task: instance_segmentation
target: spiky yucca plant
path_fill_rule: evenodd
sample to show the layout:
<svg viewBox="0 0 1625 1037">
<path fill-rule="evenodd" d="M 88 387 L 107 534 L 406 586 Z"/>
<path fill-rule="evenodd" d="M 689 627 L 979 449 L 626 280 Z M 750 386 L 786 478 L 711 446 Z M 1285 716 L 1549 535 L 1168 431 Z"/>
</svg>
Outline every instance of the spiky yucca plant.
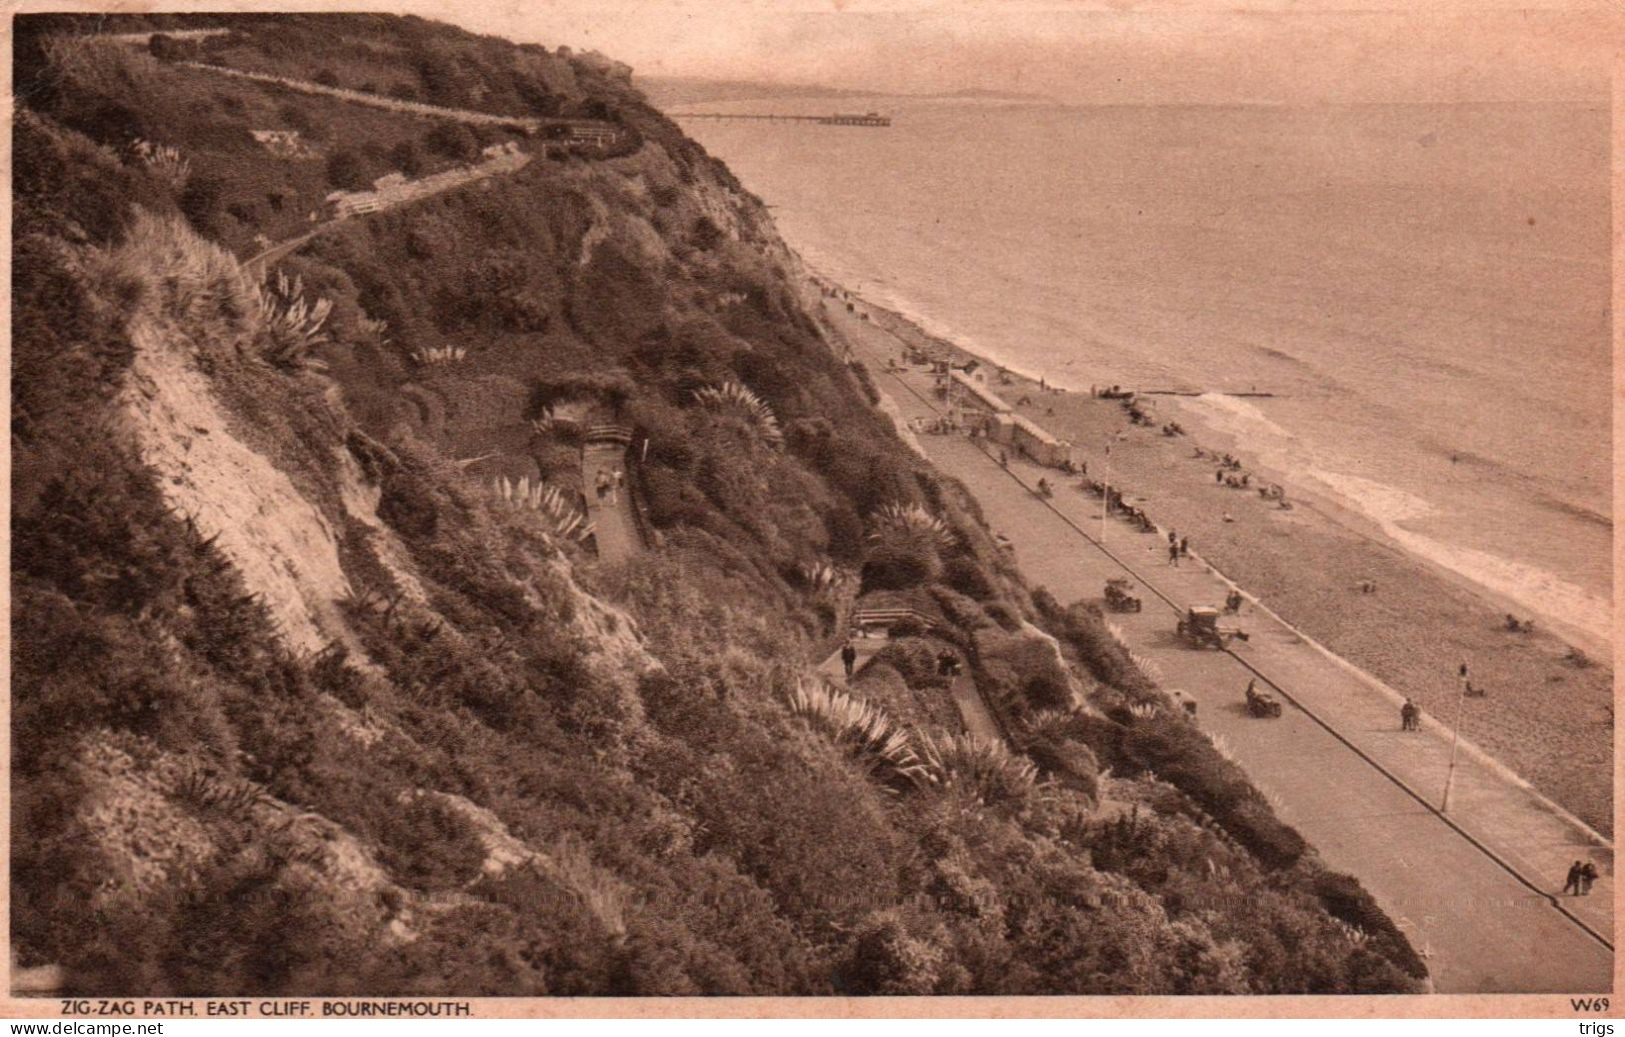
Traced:
<svg viewBox="0 0 1625 1037">
<path fill-rule="evenodd" d="M 791 712 L 808 720 L 838 743 L 844 745 L 867 770 L 895 791 L 928 783 L 931 776 L 914 748 L 907 730 L 894 722 L 882 708 L 831 686 L 823 679 L 800 677 L 787 698 Z"/>
<path fill-rule="evenodd" d="M 173 190 L 179 190 L 184 187 L 190 175 L 190 163 L 176 147 L 160 145 L 139 137 L 132 145 L 132 151 L 148 170 Z"/>
<path fill-rule="evenodd" d="M 883 539 L 889 531 L 927 540 L 938 551 L 951 549 L 955 539 L 953 531 L 942 519 L 934 515 L 918 504 L 903 504 L 894 502 L 882 506 L 872 518 L 876 529 L 871 535 L 871 539 Z"/>
<path fill-rule="evenodd" d="M 960 734 L 941 738 L 923 737 L 921 751 L 932 779 L 942 787 L 964 791 L 986 806 L 1020 806 L 1043 791 L 1036 765 L 1029 760 L 1013 753 L 1002 743 L 969 735 Z"/>
<path fill-rule="evenodd" d="M 807 586 L 812 592 L 821 594 L 831 591 L 841 583 L 844 577 L 840 569 L 829 562 L 821 560 L 802 564 L 798 572 Z"/>
<path fill-rule="evenodd" d="M 421 366 L 446 365 L 463 361 L 467 355 L 467 347 L 461 346 L 444 346 L 440 347 L 429 347 L 411 352 L 411 358 Z"/>
<path fill-rule="evenodd" d="M 320 298 L 313 304 L 306 300 L 301 275 L 290 279 L 279 269 L 274 283 L 261 284 L 258 290 L 259 311 L 266 331 L 266 342 L 262 352 L 262 357 L 277 367 L 293 369 L 320 369 L 326 366 L 312 355 L 315 347 L 329 340 L 324 328 L 333 306 L 331 299 Z"/>
<path fill-rule="evenodd" d="M 777 418 L 769 405 L 745 385 L 730 381 L 717 386 L 711 386 L 695 391 L 694 398 L 703 406 L 716 411 L 734 413 L 745 419 L 755 430 L 764 443 L 776 449 L 783 447 L 784 437 Z"/>
<path fill-rule="evenodd" d="M 374 336 L 380 345 L 387 345 L 390 341 L 387 333 L 389 326 L 387 320 L 368 318 L 359 318 L 356 322 L 357 327 L 361 332 Z"/>
<path fill-rule="evenodd" d="M 504 476 L 498 476 L 491 482 L 492 489 L 496 496 L 511 504 L 538 512 L 547 520 L 556 536 L 577 541 L 584 541 L 593 534 L 593 526 L 582 513 L 570 504 L 558 488 L 538 480 L 533 483 L 528 476 L 522 476 L 516 481 Z"/>
</svg>

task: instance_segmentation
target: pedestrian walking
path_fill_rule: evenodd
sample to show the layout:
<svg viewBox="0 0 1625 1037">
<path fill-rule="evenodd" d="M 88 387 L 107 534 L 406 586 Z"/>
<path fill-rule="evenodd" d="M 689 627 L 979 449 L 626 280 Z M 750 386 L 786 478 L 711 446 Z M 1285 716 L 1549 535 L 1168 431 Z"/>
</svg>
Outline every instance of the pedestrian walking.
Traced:
<svg viewBox="0 0 1625 1037">
<path fill-rule="evenodd" d="M 1177 542 L 1177 535 L 1174 530 L 1170 529 L 1167 534 L 1167 538 L 1171 546 Z"/>
<path fill-rule="evenodd" d="M 1402 731 L 1414 731 L 1419 729 L 1418 717 L 1419 711 L 1413 702 L 1407 698 L 1401 708 Z"/>
<path fill-rule="evenodd" d="M 1579 888 L 1581 895 L 1589 895 L 1593 884 L 1598 877 L 1598 872 L 1594 864 L 1590 861 L 1586 861 L 1581 868 Z"/>
<path fill-rule="evenodd" d="M 1174 543 L 1170 543 L 1168 548 L 1169 562 L 1170 566 L 1178 567 L 1179 563 L 1179 554 L 1178 545 Z"/>
<path fill-rule="evenodd" d="M 850 680 L 854 672 L 857 650 L 849 639 L 841 650 L 840 655 L 846 678 Z"/>
<path fill-rule="evenodd" d="M 595 489 L 598 499 L 603 500 L 606 496 L 609 490 L 610 483 L 609 474 L 601 469 L 597 474 L 595 481 Z"/>
<path fill-rule="evenodd" d="M 1188 538 L 1182 537 L 1179 542 L 1179 553 L 1181 557 L 1188 557 Z"/>
<path fill-rule="evenodd" d="M 618 467 L 613 471 L 611 479 L 611 503 L 618 503 L 619 494 L 624 484 L 625 475 L 624 470 Z"/>
<path fill-rule="evenodd" d="M 1224 478 L 1224 471 L 1222 469 L 1215 471 L 1215 482 L 1222 485 Z"/>
<path fill-rule="evenodd" d="M 1580 895 L 1583 878 L 1583 866 L 1581 861 L 1575 860 L 1568 870 L 1565 883 L 1560 894 L 1565 895 L 1571 894 Z"/>
</svg>

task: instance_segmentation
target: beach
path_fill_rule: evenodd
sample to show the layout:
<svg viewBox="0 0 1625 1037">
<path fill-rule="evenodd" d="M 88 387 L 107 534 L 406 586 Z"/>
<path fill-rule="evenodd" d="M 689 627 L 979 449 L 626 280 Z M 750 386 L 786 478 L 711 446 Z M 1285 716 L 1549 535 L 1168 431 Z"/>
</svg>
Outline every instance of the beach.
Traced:
<svg viewBox="0 0 1625 1037">
<path fill-rule="evenodd" d="M 1193 551 L 1268 609 L 1331 651 L 1417 702 L 1431 723 L 1454 727 L 1459 713 L 1461 734 L 1601 834 L 1612 832 L 1612 673 L 1609 664 L 1572 662 L 1571 643 L 1538 624 L 1533 632 L 1515 633 L 1505 628 L 1506 603 L 1457 573 L 1393 543 L 1367 515 L 1283 483 L 1289 510 L 1255 492 L 1259 482 L 1274 481 L 1242 442 L 1206 426 L 1170 398 L 1144 397 L 1155 416 L 1151 425 L 1132 425 L 1121 401 L 1075 391 L 1059 391 L 1012 372 L 1009 383 L 991 386 L 1016 409 L 1074 447 L 1074 458 L 1096 480 L 1107 479 L 1162 527 L 1189 539 Z M 854 304 L 853 318 L 866 317 L 904 342 L 930 353 L 987 361 L 886 308 L 837 287 Z M 1135 533 L 1120 520 L 1105 525 L 1107 544 L 1156 565 L 1164 548 L 1162 537 Z M 1215 479 L 1218 463 L 1196 455 L 1198 448 L 1209 454 L 1233 454 L 1251 477 L 1246 489 L 1234 489 Z M 1481 697 L 1462 698 L 1457 670 L 1465 661 Z M 1058 494 L 1080 495 L 1080 478 L 1055 475 Z M 1184 426 L 1186 435 L 1165 436 L 1160 427 L 1172 420 Z M 1043 573 L 1029 573 L 1034 585 L 1043 585 Z M 843 312 L 846 298 L 826 303 Z"/>
<path fill-rule="evenodd" d="M 1290 486 L 1295 501 L 1323 502 L 1383 538 L 1602 659 L 1611 649 L 1613 593 L 1608 125 L 1607 103 L 1139 106 L 997 105 L 891 98 L 870 105 L 896 116 L 888 129 L 695 121 L 695 134 L 769 204 L 788 242 L 823 275 L 988 360 L 1085 394 L 1092 383 L 1193 393 L 1161 400 L 1159 415 L 1203 428 L 1207 445 L 1242 444 L 1252 468 Z"/>
</svg>

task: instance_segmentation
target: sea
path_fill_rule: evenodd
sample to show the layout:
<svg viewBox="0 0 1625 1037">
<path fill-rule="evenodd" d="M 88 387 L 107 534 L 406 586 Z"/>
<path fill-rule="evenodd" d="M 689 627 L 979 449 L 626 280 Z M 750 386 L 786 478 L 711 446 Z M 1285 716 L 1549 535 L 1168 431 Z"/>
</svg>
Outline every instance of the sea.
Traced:
<svg viewBox="0 0 1625 1037">
<path fill-rule="evenodd" d="M 1105 385 L 1201 392 L 1175 399 L 1186 422 L 1226 438 L 1295 493 L 1333 501 L 1401 549 L 1423 557 L 1596 648 L 1612 644 L 1612 471 L 1609 105 L 1598 103 L 1074 106 L 978 99 L 842 98 L 839 110 L 881 110 L 894 119 L 889 129 L 758 121 L 679 121 L 768 205 L 785 239 L 819 272 L 994 361 L 1077 391 Z M 807 97 L 693 105 L 688 110 L 825 114 L 838 105 Z"/>
</svg>

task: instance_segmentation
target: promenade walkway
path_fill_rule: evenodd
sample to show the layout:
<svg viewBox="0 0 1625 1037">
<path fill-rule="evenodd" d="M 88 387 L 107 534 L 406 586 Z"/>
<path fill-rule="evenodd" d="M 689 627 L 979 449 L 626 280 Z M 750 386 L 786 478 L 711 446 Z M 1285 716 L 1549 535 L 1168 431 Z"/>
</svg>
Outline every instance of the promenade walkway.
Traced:
<svg viewBox="0 0 1625 1037">
<path fill-rule="evenodd" d="M 1020 566 L 1064 602 L 1099 599 L 1105 578 L 1129 574 L 1146 606 L 1142 613 L 1113 616 L 1128 643 L 1158 669 L 1163 687 L 1182 689 L 1199 704 L 1198 724 L 1218 737 L 1286 821 L 1300 830 L 1330 867 L 1356 875 L 1425 955 L 1438 992 L 1588 993 L 1610 989 L 1612 981 L 1612 848 L 1477 752 L 1459 752 L 1448 816 L 1439 809 L 1450 754 L 1449 733 L 1438 718 L 1427 718 L 1422 733 L 1400 733 L 1397 696 L 1370 677 L 1322 650 L 1256 604 L 1246 605 L 1238 621 L 1253 637 L 1230 653 L 1187 648 L 1174 634 L 1175 619 L 1186 605 L 1220 603 L 1230 586 L 1196 559 L 1169 568 L 1163 540 L 1111 520 L 1103 547 L 1099 545 L 1100 503 L 1064 484 L 1052 502 L 1031 492 L 1041 474 L 1058 483 L 1054 472 L 1014 460 L 1007 470 L 972 441 L 956 435 L 920 437 L 927 456 L 945 472 L 963 481 L 980 502 L 989 525 L 1011 539 Z M 934 418 L 928 373 L 914 371 L 884 374 L 886 360 L 899 354 L 900 342 L 875 325 L 832 310 L 831 320 L 906 417 Z M 1557 897 L 1570 860 L 1592 858 L 1605 873 L 1590 898 Z M 1241 696 L 1249 678 L 1274 691 L 1288 707 L 1279 720 L 1247 716 Z"/>
</svg>

